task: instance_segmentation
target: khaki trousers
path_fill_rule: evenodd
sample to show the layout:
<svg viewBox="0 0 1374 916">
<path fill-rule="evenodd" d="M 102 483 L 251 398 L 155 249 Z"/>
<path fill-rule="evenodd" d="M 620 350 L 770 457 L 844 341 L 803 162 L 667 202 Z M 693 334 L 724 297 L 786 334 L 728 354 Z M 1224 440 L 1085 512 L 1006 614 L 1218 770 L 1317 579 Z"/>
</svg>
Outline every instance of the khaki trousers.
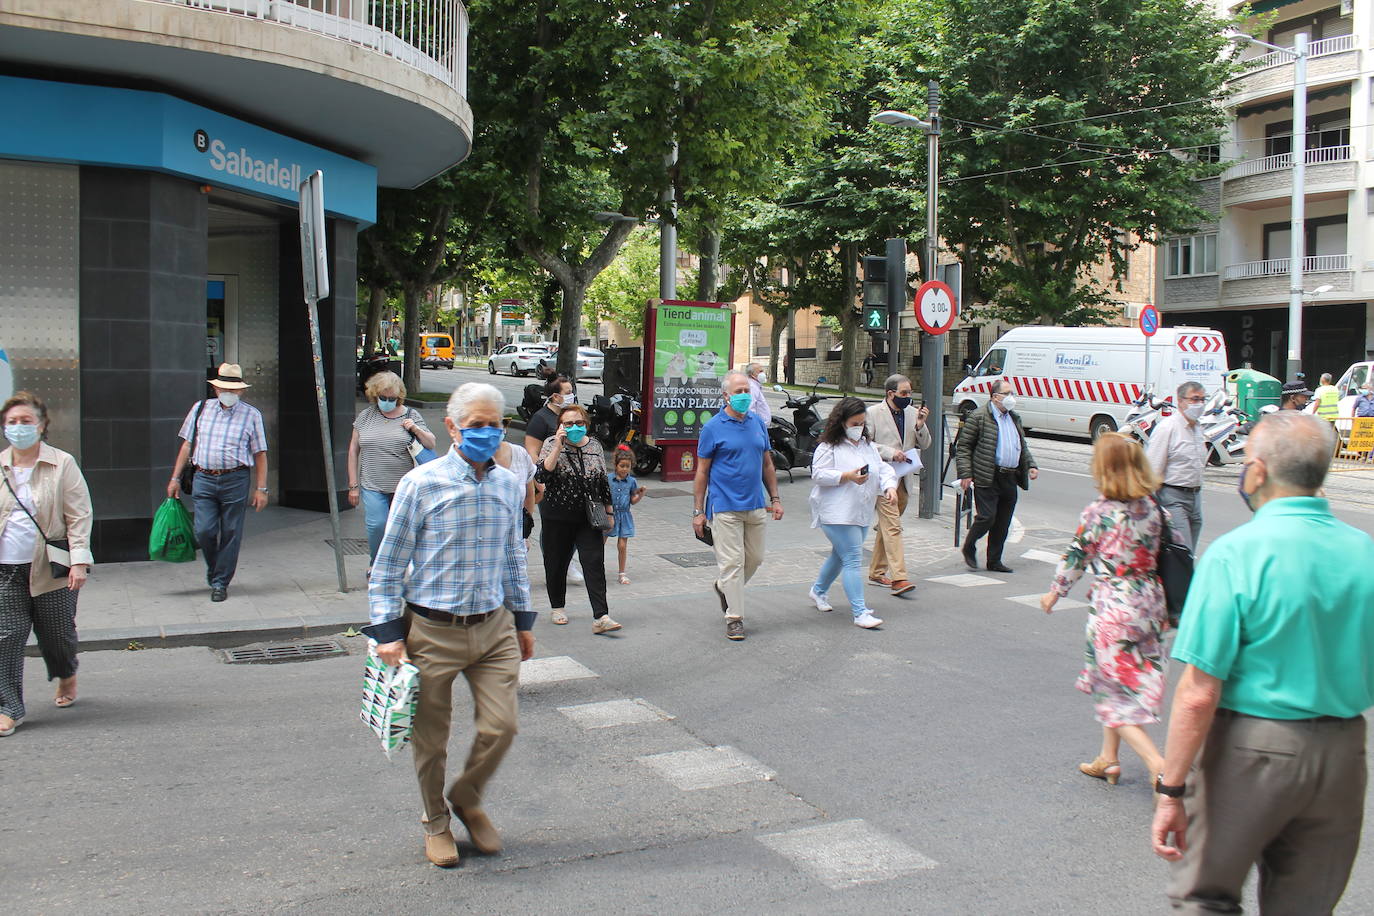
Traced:
<svg viewBox="0 0 1374 916">
<path fill-rule="evenodd" d="M 718 568 L 717 586 L 726 602 L 725 615 L 727 619 L 741 619 L 744 605 L 744 586 L 753 577 L 763 560 L 765 524 L 768 514 L 766 508 L 748 511 L 729 511 L 715 513 L 710 522 Z"/>
<path fill-rule="evenodd" d="M 441 834 L 449 830 L 449 805 L 465 808 L 480 807 L 484 788 L 507 752 L 517 732 L 517 692 L 520 656 L 513 616 L 503 607 L 486 620 L 472 626 L 435 622 L 407 611 L 409 631 L 406 641 L 407 654 L 419 671 L 420 681 L 418 705 L 412 735 L 412 744 L 423 809 L 422 821 L 426 834 Z M 445 792 L 444 787 L 455 678 L 462 673 L 472 693 L 476 734 L 463 771 Z"/>
<path fill-rule="evenodd" d="M 1365 719 L 1296 722 L 1236 716 L 1220 709 L 1200 757 L 1200 765 L 1190 776 L 1184 804 L 1189 816 L 1188 848 L 1182 860 L 1173 866 L 1168 893 L 1175 910 L 1191 914 L 1241 913 L 1241 888 L 1252 865 L 1259 865 L 1258 902 L 1263 916 L 1317 916 L 1332 913 L 1345 888 L 1359 845 L 1366 785 Z"/>
<path fill-rule="evenodd" d="M 889 577 L 893 582 L 908 579 L 904 555 L 902 516 L 908 504 L 907 479 L 903 478 L 897 482 L 897 504 L 893 506 L 880 496 L 877 501 L 877 512 L 876 535 L 869 574 L 870 578 Z"/>
</svg>

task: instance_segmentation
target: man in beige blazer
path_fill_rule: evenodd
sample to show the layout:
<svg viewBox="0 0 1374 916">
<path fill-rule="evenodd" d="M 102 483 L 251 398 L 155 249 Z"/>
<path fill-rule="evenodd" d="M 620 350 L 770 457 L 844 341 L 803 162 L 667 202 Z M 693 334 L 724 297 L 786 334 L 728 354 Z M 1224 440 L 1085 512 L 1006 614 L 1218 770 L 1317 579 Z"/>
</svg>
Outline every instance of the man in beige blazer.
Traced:
<svg viewBox="0 0 1374 916">
<path fill-rule="evenodd" d="M 931 433 L 927 426 L 929 408 L 912 406 L 912 383 L 905 375 L 891 375 L 885 382 L 885 400 L 869 408 L 867 425 L 869 434 L 883 459 L 890 462 L 906 461 L 905 452 L 912 448 L 924 449 L 931 444 Z M 901 517 L 908 503 L 908 477 L 902 477 L 897 483 L 897 501 L 894 505 L 881 498 L 877 501 L 878 517 L 872 563 L 869 575 L 870 581 L 891 589 L 894 595 L 904 595 L 916 588 L 907 577 L 902 536 L 903 531 Z"/>
</svg>

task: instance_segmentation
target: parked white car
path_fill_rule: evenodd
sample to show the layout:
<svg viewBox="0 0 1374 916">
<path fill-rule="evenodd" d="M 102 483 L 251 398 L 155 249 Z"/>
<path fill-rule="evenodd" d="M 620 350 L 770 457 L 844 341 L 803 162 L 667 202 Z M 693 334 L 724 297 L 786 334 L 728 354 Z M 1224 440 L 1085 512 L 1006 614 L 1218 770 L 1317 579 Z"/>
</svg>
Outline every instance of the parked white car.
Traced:
<svg viewBox="0 0 1374 916">
<path fill-rule="evenodd" d="M 510 344 L 498 350 L 489 358 L 488 371 L 493 375 L 507 372 L 513 376 L 523 376 L 529 374 L 550 357 L 548 345 L 542 344 Z"/>
</svg>

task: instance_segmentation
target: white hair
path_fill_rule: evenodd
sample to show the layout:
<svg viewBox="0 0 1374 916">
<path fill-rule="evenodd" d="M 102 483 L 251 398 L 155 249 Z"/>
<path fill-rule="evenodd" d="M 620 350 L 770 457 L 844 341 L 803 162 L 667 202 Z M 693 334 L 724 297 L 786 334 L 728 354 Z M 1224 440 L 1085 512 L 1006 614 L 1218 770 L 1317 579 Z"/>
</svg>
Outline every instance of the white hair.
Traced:
<svg viewBox="0 0 1374 916">
<path fill-rule="evenodd" d="M 1256 425 L 1247 442 L 1247 453 L 1265 462 L 1269 474 L 1278 484 L 1313 495 L 1320 489 L 1333 458 L 1337 439 L 1333 424 L 1320 418 L 1295 411 L 1278 411 L 1265 416 Z"/>
<path fill-rule="evenodd" d="M 732 377 L 743 378 L 747 381 L 750 379 L 746 372 L 739 370 L 729 370 L 722 378 L 721 385 L 723 394 L 728 393 L 730 386 Z"/>
<path fill-rule="evenodd" d="M 447 403 L 446 411 L 448 418 L 452 419 L 456 425 L 461 426 L 473 408 L 478 405 L 494 406 L 500 414 L 505 415 L 505 398 L 498 389 L 487 383 L 472 382 L 463 384 L 453 391 Z"/>
</svg>

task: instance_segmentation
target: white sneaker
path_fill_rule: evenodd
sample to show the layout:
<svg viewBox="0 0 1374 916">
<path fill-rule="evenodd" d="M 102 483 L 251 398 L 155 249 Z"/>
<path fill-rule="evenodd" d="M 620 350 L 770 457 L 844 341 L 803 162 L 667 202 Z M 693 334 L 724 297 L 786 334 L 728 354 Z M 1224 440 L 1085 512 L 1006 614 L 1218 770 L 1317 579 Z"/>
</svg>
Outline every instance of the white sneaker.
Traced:
<svg viewBox="0 0 1374 916">
<path fill-rule="evenodd" d="M 872 615 L 871 612 L 866 612 L 853 619 L 856 626 L 867 629 L 871 629 L 880 626 L 884 621 Z"/>
<path fill-rule="evenodd" d="M 819 611 L 828 612 L 833 610 L 833 606 L 829 602 L 826 594 L 817 591 L 813 585 L 808 594 L 810 599 Z"/>
<path fill-rule="evenodd" d="M 581 585 L 585 584 L 584 576 L 578 560 L 574 559 L 570 563 L 568 570 L 567 580 L 568 584 Z"/>
<path fill-rule="evenodd" d="M 602 634 L 615 631 L 622 629 L 622 624 L 616 622 L 607 615 L 595 620 L 593 626 L 593 634 Z"/>
</svg>

